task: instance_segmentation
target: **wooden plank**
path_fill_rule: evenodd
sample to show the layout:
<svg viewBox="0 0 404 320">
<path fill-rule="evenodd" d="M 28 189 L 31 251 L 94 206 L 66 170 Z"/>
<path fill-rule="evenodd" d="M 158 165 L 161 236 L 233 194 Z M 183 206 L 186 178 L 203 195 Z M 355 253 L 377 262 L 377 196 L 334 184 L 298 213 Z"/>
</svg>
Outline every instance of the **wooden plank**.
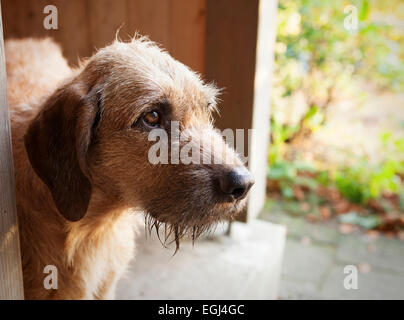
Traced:
<svg viewBox="0 0 404 320">
<path fill-rule="evenodd" d="M 194 70 L 202 74 L 204 73 L 205 69 L 206 18 L 206 0 L 177 0 L 171 2 L 170 18 L 171 42 L 171 52 L 174 57 Z"/>
<path fill-rule="evenodd" d="M 9 115 L 7 97 L 6 75 L 2 21 L 0 15 L 0 299 L 24 299 L 23 284 L 20 250 L 15 197 L 15 190 L 11 139 Z"/>
<path fill-rule="evenodd" d="M 72 65 L 76 65 L 79 57 L 88 57 L 98 48 L 103 47 L 114 40 L 117 29 L 122 26 L 119 36 L 125 41 L 136 32 L 149 37 L 160 44 L 176 58 L 196 71 L 203 73 L 205 61 L 206 0 L 117 0 L 113 1 L 109 0 L 38 0 L 34 1 L 18 0 L 3 0 L 4 10 L 3 14 L 5 34 L 5 38 L 43 37 L 48 36 L 53 38 L 62 45 L 64 54 Z M 43 26 L 44 14 L 43 9 L 47 4 L 55 5 L 58 10 L 58 30 L 46 30 Z"/>
<path fill-rule="evenodd" d="M 269 133 L 270 127 L 271 86 L 274 55 L 274 47 L 276 36 L 276 22 L 277 0 L 260 0 L 259 5 L 258 30 L 257 40 L 254 88 L 253 117 L 253 123 L 254 133 L 251 140 L 250 151 L 251 156 L 249 162 L 249 167 L 252 173 L 255 177 L 255 183 L 252 196 L 248 204 L 248 219 L 250 220 L 258 216 L 264 206 L 266 197 L 266 190 L 268 158 Z"/>
<path fill-rule="evenodd" d="M 41 37 L 51 37 L 61 44 L 63 49 L 63 53 L 71 64 L 76 65 L 79 57 L 91 56 L 94 47 L 91 42 L 90 31 L 88 17 L 88 0 L 72 0 L 68 1 L 62 0 L 37 0 L 33 1 L 19 0 L 2 0 L 4 28 L 4 35 L 5 39 L 12 38 Z M 48 30 L 44 28 L 43 21 L 46 16 L 43 12 L 45 5 L 55 5 L 58 10 L 58 30 Z"/>
<path fill-rule="evenodd" d="M 258 11 L 258 0 L 251 0 L 247 1 L 241 0 L 207 0 L 206 41 L 206 61 L 205 67 L 207 79 L 214 81 L 219 87 L 224 89 L 220 106 L 220 116 L 216 116 L 216 125 L 221 129 L 244 129 L 244 154 L 247 155 L 248 145 L 248 129 L 252 128 L 256 48 Z M 242 221 L 247 221 L 247 216 L 246 212 L 238 217 Z M 249 201 L 253 201 L 253 192 L 251 192 Z"/>
<path fill-rule="evenodd" d="M 133 33 L 136 31 L 142 35 L 149 36 L 151 40 L 158 42 L 166 49 L 170 52 L 171 46 L 170 21 L 169 13 L 170 11 L 170 0 L 128 0 L 127 19 L 129 32 Z"/>
<path fill-rule="evenodd" d="M 91 42 L 92 47 L 99 49 L 114 41 L 117 32 L 119 29 L 119 37 L 123 40 L 127 40 L 129 37 L 127 16 L 128 0 L 116 0 L 112 1 L 108 0 L 88 0 L 89 23 Z M 132 31 L 130 35 L 134 35 Z"/>
<path fill-rule="evenodd" d="M 88 27 L 89 23 L 89 16 L 88 1 L 80 0 L 71 0 L 67 1 L 63 0 L 58 0 L 48 1 L 46 0 L 42 3 L 50 4 L 54 2 L 58 9 L 59 19 L 59 30 L 47 30 L 47 35 L 53 37 L 56 41 L 62 45 L 64 55 L 70 63 L 76 65 L 79 58 L 90 57 L 94 51 L 94 47 L 91 42 L 90 28 Z"/>
</svg>

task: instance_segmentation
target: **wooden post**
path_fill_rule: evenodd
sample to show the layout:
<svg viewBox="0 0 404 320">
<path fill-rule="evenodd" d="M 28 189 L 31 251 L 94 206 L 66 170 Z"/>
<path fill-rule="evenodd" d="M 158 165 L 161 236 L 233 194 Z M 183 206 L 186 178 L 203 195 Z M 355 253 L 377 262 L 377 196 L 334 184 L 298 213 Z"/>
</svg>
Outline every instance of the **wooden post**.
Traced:
<svg viewBox="0 0 404 320">
<path fill-rule="evenodd" d="M 274 52 L 274 46 L 276 38 L 276 22 L 277 0 L 260 0 L 258 10 L 257 43 L 254 82 L 253 117 L 252 122 L 253 134 L 250 145 L 250 150 L 249 167 L 255 178 L 255 185 L 248 203 L 247 216 L 248 220 L 257 217 L 263 208 L 266 200 L 266 188 L 268 160 L 268 151 L 270 128 L 271 85 L 273 68 Z"/>
<path fill-rule="evenodd" d="M 275 19 L 277 7 L 277 0 L 207 0 L 207 22 L 206 59 L 205 66 L 207 79 L 215 81 L 219 88 L 225 88 L 220 106 L 220 115 L 216 119 L 216 123 L 219 128 L 244 129 L 244 150 L 248 150 L 248 165 L 256 181 L 250 194 L 248 209 L 240 217 L 240 221 L 246 221 L 256 217 L 262 209 L 265 202 L 266 186 L 267 154 L 269 139 L 271 77 L 276 26 Z M 248 129 L 253 129 L 253 133 L 247 148 L 248 134 Z"/>
<path fill-rule="evenodd" d="M 15 193 L 12 152 L 9 115 L 7 97 L 6 75 L 3 34 L 1 14 L 1 7 L 0 9 L 0 299 L 24 299 L 23 290 L 21 258 L 20 254 L 19 239 L 15 198 Z"/>
</svg>

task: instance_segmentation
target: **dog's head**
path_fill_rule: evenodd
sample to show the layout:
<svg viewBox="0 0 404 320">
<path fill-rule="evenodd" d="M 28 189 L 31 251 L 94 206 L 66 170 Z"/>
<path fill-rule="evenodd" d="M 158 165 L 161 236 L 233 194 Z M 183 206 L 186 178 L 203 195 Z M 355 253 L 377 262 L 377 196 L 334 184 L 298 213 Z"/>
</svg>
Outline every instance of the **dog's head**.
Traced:
<svg viewBox="0 0 404 320">
<path fill-rule="evenodd" d="M 222 219 L 233 217 L 245 204 L 245 197 L 253 183 L 251 176 L 233 149 L 229 147 L 213 126 L 211 112 L 215 109 L 217 90 L 212 85 L 204 84 L 196 74 L 151 42 L 141 38 L 127 43 L 117 42 L 99 51 L 87 61 L 82 71 L 48 99 L 40 112 L 30 125 L 25 137 L 25 144 L 31 164 L 37 174 L 50 189 L 56 206 L 62 215 L 70 221 L 80 220 L 87 213 L 92 193 L 97 190 L 117 206 L 141 210 L 156 221 L 169 224 L 178 237 L 189 230 L 196 236 L 208 226 Z"/>
</svg>

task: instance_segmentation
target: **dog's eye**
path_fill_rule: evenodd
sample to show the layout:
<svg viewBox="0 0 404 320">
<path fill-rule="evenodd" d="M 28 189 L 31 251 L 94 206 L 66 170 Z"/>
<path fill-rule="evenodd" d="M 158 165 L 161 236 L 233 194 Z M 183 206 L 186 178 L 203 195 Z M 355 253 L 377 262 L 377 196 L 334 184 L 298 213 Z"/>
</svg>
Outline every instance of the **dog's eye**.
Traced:
<svg viewBox="0 0 404 320">
<path fill-rule="evenodd" d="M 158 112 L 156 111 L 152 111 L 147 113 L 143 116 L 143 120 L 148 126 L 157 127 L 159 124 L 160 126 L 160 116 Z"/>
</svg>

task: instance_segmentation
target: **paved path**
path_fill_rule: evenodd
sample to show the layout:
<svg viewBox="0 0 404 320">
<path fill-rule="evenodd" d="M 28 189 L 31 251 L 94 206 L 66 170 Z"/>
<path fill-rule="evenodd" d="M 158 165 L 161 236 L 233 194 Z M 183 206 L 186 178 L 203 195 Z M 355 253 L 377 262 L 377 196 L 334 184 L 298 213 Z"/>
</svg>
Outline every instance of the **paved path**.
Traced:
<svg viewBox="0 0 404 320">
<path fill-rule="evenodd" d="M 272 212 L 265 212 L 261 215 L 262 219 L 286 225 L 288 234 L 285 249 L 279 296 L 280 299 L 404 299 L 404 241 L 389 239 L 381 236 L 377 238 L 368 236 L 361 233 L 345 235 L 340 233 L 333 222 L 317 224 L 310 223 L 301 218 L 288 216 L 287 214 Z M 344 289 L 344 278 L 349 275 L 344 273 L 344 268 L 347 264 L 357 266 L 358 274 L 357 280 L 358 289 Z"/>
</svg>

